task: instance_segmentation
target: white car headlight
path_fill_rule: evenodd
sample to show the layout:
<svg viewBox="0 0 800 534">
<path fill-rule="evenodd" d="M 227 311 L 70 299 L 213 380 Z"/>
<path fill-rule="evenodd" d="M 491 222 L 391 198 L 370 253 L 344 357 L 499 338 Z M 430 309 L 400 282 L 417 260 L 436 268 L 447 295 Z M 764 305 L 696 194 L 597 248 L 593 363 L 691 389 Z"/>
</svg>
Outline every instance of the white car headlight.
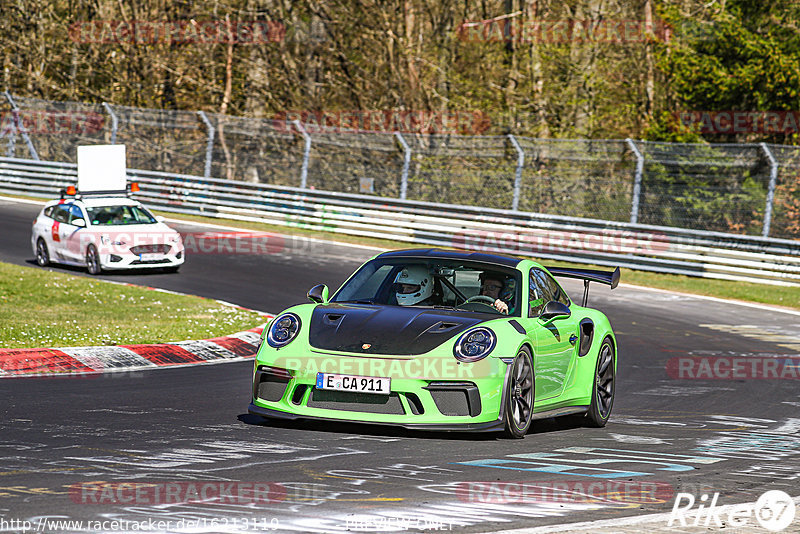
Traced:
<svg viewBox="0 0 800 534">
<path fill-rule="evenodd" d="M 111 241 L 110 237 L 107 235 L 101 235 L 100 240 L 103 245 L 108 245 L 121 246 L 126 244 L 126 242 L 121 240 L 113 241 Z"/>
<path fill-rule="evenodd" d="M 459 337 L 454 346 L 454 357 L 460 361 L 467 362 L 476 362 L 488 356 L 496 345 L 496 335 L 489 329 L 485 327 L 479 327 L 466 332 Z"/>
<path fill-rule="evenodd" d="M 300 329 L 301 323 L 300 319 L 296 314 L 290 313 L 286 313 L 277 317 L 270 326 L 267 336 L 267 343 L 274 348 L 280 348 L 290 343 L 297 335 Z"/>
</svg>

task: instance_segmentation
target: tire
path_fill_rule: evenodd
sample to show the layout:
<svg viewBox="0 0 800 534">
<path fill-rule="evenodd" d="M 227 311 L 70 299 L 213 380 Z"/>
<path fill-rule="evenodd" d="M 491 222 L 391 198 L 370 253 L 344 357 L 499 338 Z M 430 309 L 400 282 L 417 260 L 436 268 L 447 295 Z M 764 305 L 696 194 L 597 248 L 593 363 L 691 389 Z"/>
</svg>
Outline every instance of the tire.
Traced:
<svg viewBox="0 0 800 534">
<path fill-rule="evenodd" d="M 589 410 L 586 414 L 585 419 L 587 426 L 598 428 L 605 426 L 609 418 L 613 405 L 615 390 L 615 351 L 611 340 L 607 337 L 602 343 L 598 353 L 592 392 L 592 400 Z"/>
<path fill-rule="evenodd" d="M 99 255 L 95 246 L 93 245 L 88 245 L 86 253 L 86 264 L 87 270 L 89 274 L 96 275 L 100 274 L 102 270 L 100 263 Z"/>
<path fill-rule="evenodd" d="M 36 261 L 39 266 L 44 267 L 50 264 L 49 251 L 45 242 L 42 238 L 37 239 L 36 256 Z"/>
<path fill-rule="evenodd" d="M 533 417 L 534 392 L 535 386 L 534 382 L 533 365 L 530 350 L 526 347 L 521 347 L 511 367 L 506 385 L 507 394 L 505 400 L 505 433 L 508 438 L 521 439 L 525 437 L 531 425 Z"/>
</svg>

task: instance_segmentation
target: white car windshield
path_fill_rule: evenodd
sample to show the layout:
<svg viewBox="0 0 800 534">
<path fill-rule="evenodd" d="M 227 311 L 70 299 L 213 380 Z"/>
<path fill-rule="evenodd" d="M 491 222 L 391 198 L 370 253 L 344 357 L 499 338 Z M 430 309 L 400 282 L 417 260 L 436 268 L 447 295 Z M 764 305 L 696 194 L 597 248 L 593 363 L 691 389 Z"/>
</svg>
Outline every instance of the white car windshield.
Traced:
<svg viewBox="0 0 800 534">
<path fill-rule="evenodd" d="M 92 226 L 99 225 L 103 226 L 112 225 L 153 224 L 157 222 L 155 218 L 146 210 L 140 206 L 132 205 L 114 205 L 110 206 L 88 207 L 86 209 Z"/>
</svg>

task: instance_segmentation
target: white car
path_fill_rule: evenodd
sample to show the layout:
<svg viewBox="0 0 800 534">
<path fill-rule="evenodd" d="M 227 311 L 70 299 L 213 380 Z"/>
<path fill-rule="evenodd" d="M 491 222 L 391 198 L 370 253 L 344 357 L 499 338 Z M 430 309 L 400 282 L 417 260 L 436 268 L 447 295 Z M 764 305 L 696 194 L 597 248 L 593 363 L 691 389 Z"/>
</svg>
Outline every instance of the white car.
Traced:
<svg viewBox="0 0 800 534">
<path fill-rule="evenodd" d="M 48 202 L 35 220 L 33 226 L 31 243 L 38 265 L 45 266 L 52 262 L 86 267 L 89 273 L 98 274 L 104 270 L 155 268 L 175 272 L 185 262 L 185 250 L 180 234 L 165 224 L 163 218 L 154 216 L 137 201 L 120 194 L 100 195 L 78 195 L 74 197 Z"/>
</svg>

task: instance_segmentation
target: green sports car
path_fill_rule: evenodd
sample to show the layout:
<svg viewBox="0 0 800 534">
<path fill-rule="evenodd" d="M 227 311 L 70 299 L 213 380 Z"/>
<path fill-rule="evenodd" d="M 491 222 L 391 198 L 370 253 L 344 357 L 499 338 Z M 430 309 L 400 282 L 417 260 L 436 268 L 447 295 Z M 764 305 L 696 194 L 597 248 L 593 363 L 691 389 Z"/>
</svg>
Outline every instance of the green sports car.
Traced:
<svg viewBox="0 0 800 534">
<path fill-rule="evenodd" d="M 586 307 L 589 281 L 615 286 L 619 283 L 619 268 L 612 272 L 582 269 L 548 268 L 532 260 L 489 254 L 430 249 L 383 252 L 362 265 L 330 298 L 327 286 L 317 285 L 307 293 L 311 303 L 294 306 L 275 317 L 264 330 L 263 341 L 255 359 L 250 413 L 268 418 L 342 420 L 436 430 L 505 431 L 510 437 L 523 438 L 534 419 L 582 413 L 586 425 L 604 427 L 611 412 L 614 399 L 617 345 L 609 320 L 602 312 Z M 584 279 L 583 304 L 572 301 L 553 276 Z"/>
</svg>

